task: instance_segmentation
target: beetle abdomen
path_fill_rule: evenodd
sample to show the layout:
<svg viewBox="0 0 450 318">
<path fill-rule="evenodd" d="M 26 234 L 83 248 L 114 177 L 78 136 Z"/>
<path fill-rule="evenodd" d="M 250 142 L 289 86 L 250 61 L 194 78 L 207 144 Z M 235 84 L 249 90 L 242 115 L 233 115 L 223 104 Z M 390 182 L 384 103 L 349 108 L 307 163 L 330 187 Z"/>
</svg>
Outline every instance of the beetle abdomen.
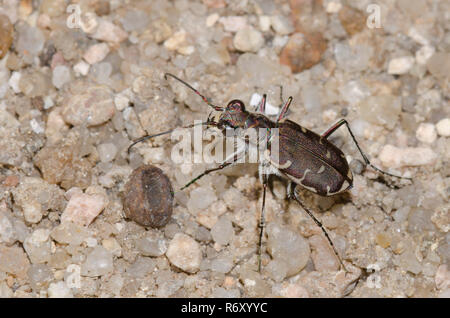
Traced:
<svg viewBox="0 0 450 318">
<path fill-rule="evenodd" d="M 335 146 L 315 133 L 302 127 L 291 121 L 287 120 L 279 124 L 279 159 L 274 160 L 273 164 L 292 181 L 302 186 L 311 191 L 323 196 L 328 196 L 336 194 L 346 190 L 352 186 L 352 175 L 347 162 L 343 153 Z M 271 152 L 271 158 L 275 157 Z"/>
</svg>

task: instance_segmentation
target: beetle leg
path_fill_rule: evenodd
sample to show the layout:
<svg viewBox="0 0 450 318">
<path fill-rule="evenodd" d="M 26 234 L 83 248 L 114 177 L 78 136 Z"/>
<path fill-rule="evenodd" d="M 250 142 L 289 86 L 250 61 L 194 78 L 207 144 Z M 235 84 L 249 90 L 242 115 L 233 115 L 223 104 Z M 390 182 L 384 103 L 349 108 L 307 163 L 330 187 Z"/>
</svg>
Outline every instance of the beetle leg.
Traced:
<svg viewBox="0 0 450 318">
<path fill-rule="evenodd" d="M 356 145 L 366 164 L 370 166 L 375 170 L 383 174 L 393 177 L 405 179 L 412 180 L 412 178 L 404 177 L 392 174 L 384 171 L 378 168 L 372 164 L 371 163 L 360 147 L 348 123 L 345 119 L 341 119 L 320 136 L 325 139 L 326 139 L 333 133 L 341 126 L 345 124 L 352 138 Z"/>
<path fill-rule="evenodd" d="M 266 103 L 267 95 L 265 94 L 263 94 L 263 96 L 258 106 L 258 111 L 263 114 L 265 114 Z"/>
<path fill-rule="evenodd" d="M 287 189 L 290 189 L 289 197 L 294 199 L 307 213 L 313 220 L 315 222 L 317 226 L 319 226 L 327 239 L 332 248 L 342 267 L 347 273 L 348 271 L 343 262 L 328 233 L 323 225 L 313 214 L 304 204 L 297 196 L 295 189 L 297 185 L 295 183 L 291 182 L 289 188 Z"/>
<path fill-rule="evenodd" d="M 291 103 L 294 97 L 290 96 L 287 101 L 282 108 L 279 114 L 276 122 L 277 122 L 278 125 L 278 122 L 285 117 Z"/>
<path fill-rule="evenodd" d="M 217 106 L 211 103 L 209 99 L 203 95 L 196 89 L 192 86 L 183 80 L 174 75 L 169 73 L 165 73 L 164 76 L 167 81 L 167 77 L 171 77 L 175 79 L 183 84 L 193 91 L 199 96 L 201 97 L 203 101 L 215 110 L 218 111 L 224 111 L 224 108 L 219 106 Z"/>
<path fill-rule="evenodd" d="M 204 176 L 212 172 L 224 169 L 226 167 L 236 163 L 241 155 L 246 152 L 238 151 L 237 151 L 228 159 L 221 163 L 218 167 L 205 170 L 205 171 L 190 181 L 179 190 L 181 191 L 185 189 L 200 179 Z"/>
<path fill-rule="evenodd" d="M 258 270 L 260 273 L 261 269 L 261 261 L 262 247 L 262 243 L 263 233 L 265 225 L 265 219 L 264 215 L 265 209 L 266 193 L 267 189 L 268 179 L 266 174 L 264 174 L 263 177 L 263 196 L 262 207 L 260 217 L 259 225 L 260 231 L 259 235 L 258 254 Z"/>
<path fill-rule="evenodd" d="M 279 85 L 280 89 L 280 98 L 281 104 L 280 105 L 284 104 L 283 103 L 283 86 L 281 85 Z"/>
</svg>

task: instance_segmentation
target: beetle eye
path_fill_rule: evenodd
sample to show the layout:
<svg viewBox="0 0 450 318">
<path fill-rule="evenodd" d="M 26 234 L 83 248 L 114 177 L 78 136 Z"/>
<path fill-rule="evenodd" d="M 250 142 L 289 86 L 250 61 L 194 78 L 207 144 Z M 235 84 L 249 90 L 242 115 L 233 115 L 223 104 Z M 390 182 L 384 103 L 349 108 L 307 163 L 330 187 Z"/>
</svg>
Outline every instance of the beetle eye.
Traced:
<svg viewBox="0 0 450 318">
<path fill-rule="evenodd" d="M 232 100 L 227 106 L 227 110 L 231 111 L 232 112 L 241 112 L 245 111 L 245 107 L 242 101 L 238 100 Z"/>
</svg>

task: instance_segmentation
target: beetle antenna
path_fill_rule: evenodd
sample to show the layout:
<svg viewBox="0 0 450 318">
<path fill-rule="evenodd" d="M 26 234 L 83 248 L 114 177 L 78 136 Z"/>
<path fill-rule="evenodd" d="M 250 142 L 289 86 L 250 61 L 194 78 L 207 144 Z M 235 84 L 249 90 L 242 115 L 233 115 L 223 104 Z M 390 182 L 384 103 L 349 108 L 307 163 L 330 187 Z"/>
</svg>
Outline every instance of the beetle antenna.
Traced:
<svg viewBox="0 0 450 318">
<path fill-rule="evenodd" d="M 216 126 L 216 123 L 208 120 L 209 121 L 193 124 L 187 126 L 181 127 L 179 127 L 163 132 L 152 135 L 147 135 L 139 138 L 134 141 L 133 142 L 128 148 L 128 153 L 130 153 L 131 148 L 138 143 L 152 138 L 171 133 L 177 129 L 180 128 L 186 129 L 187 128 L 192 128 L 196 126 L 202 125 L 207 126 Z"/>
<path fill-rule="evenodd" d="M 217 111 L 224 111 L 224 108 L 219 106 L 217 106 L 211 103 L 208 98 L 203 95 L 197 90 L 189 84 L 176 76 L 170 73 L 165 73 L 164 76 L 167 81 L 167 77 L 169 76 L 177 80 L 182 83 L 186 86 L 192 90 L 203 99 L 204 102 Z"/>
</svg>

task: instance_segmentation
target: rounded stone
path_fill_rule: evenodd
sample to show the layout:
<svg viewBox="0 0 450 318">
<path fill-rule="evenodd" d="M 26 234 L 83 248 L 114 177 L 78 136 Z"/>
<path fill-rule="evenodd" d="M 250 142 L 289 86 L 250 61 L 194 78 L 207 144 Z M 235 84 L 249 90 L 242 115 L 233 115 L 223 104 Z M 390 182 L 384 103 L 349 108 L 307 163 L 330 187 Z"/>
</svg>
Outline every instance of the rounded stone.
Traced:
<svg viewBox="0 0 450 318">
<path fill-rule="evenodd" d="M 269 252 L 275 260 L 281 260 L 287 265 L 286 272 L 286 276 L 291 276 L 296 274 L 302 270 L 306 265 L 310 257 L 310 248 L 307 240 L 303 238 L 300 234 L 288 228 L 272 222 L 267 228 L 268 238 L 267 247 Z"/>
<path fill-rule="evenodd" d="M 434 125 L 430 123 L 421 123 L 416 131 L 416 136 L 418 140 L 422 142 L 431 144 L 432 143 L 436 140 L 437 136 L 436 130 Z"/>
<path fill-rule="evenodd" d="M 236 34 L 233 40 L 234 45 L 237 50 L 245 52 L 257 52 L 261 48 L 264 43 L 264 39 L 261 33 L 254 29 L 246 27 L 247 28 L 240 29 Z"/>
<path fill-rule="evenodd" d="M 113 117 L 116 109 L 114 104 L 112 91 L 108 87 L 99 85 L 88 87 L 85 91 L 78 94 L 71 95 L 66 99 L 64 108 L 62 114 L 65 121 L 70 124 L 76 126 L 85 124 L 88 126 L 96 126 L 104 123 Z"/>
<path fill-rule="evenodd" d="M 450 118 L 444 118 L 437 123 L 436 126 L 437 133 L 441 136 L 445 137 L 449 137 L 450 135 Z"/>
<path fill-rule="evenodd" d="M 12 43 L 13 39 L 13 26 L 10 21 L 8 17 L 6 15 L 0 14 L 0 59 L 1 59 L 5 56 L 9 49 Z"/>
<path fill-rule="evenodd" d="M 187 235 L 183 233 L 177 233 L 174 237 L 170 243 L 166 253 L 167 258 L 169 259 L 170 263 L 184 271 L 190 273 L 196 273 L 199 269 L 202 258 L 202 254 L 200 246 L 194 239 Z"/>
<path fill-rule="evenodd" d="M 221 245 L 227 245 L 230 241 L 232 238 L 234 234 L 234 230 L 231 221 L 226 217 L 221 217 L 211 229 L 211 233 L 213 240 L 217 243 Z"/>
<path fill-rule="evenodd" d="M 133 171 L 128 182 L 125 186 L 124 205 L 125 216 L 136 222 L 144 226 L 157 227 L 161 227 L 167 224 L 171 217 L 173 209 L 173 198 L 174 198 L 172 186 L 168 178 L 161 169 L 151 165 L 143 165 Z"/>
</svg>

